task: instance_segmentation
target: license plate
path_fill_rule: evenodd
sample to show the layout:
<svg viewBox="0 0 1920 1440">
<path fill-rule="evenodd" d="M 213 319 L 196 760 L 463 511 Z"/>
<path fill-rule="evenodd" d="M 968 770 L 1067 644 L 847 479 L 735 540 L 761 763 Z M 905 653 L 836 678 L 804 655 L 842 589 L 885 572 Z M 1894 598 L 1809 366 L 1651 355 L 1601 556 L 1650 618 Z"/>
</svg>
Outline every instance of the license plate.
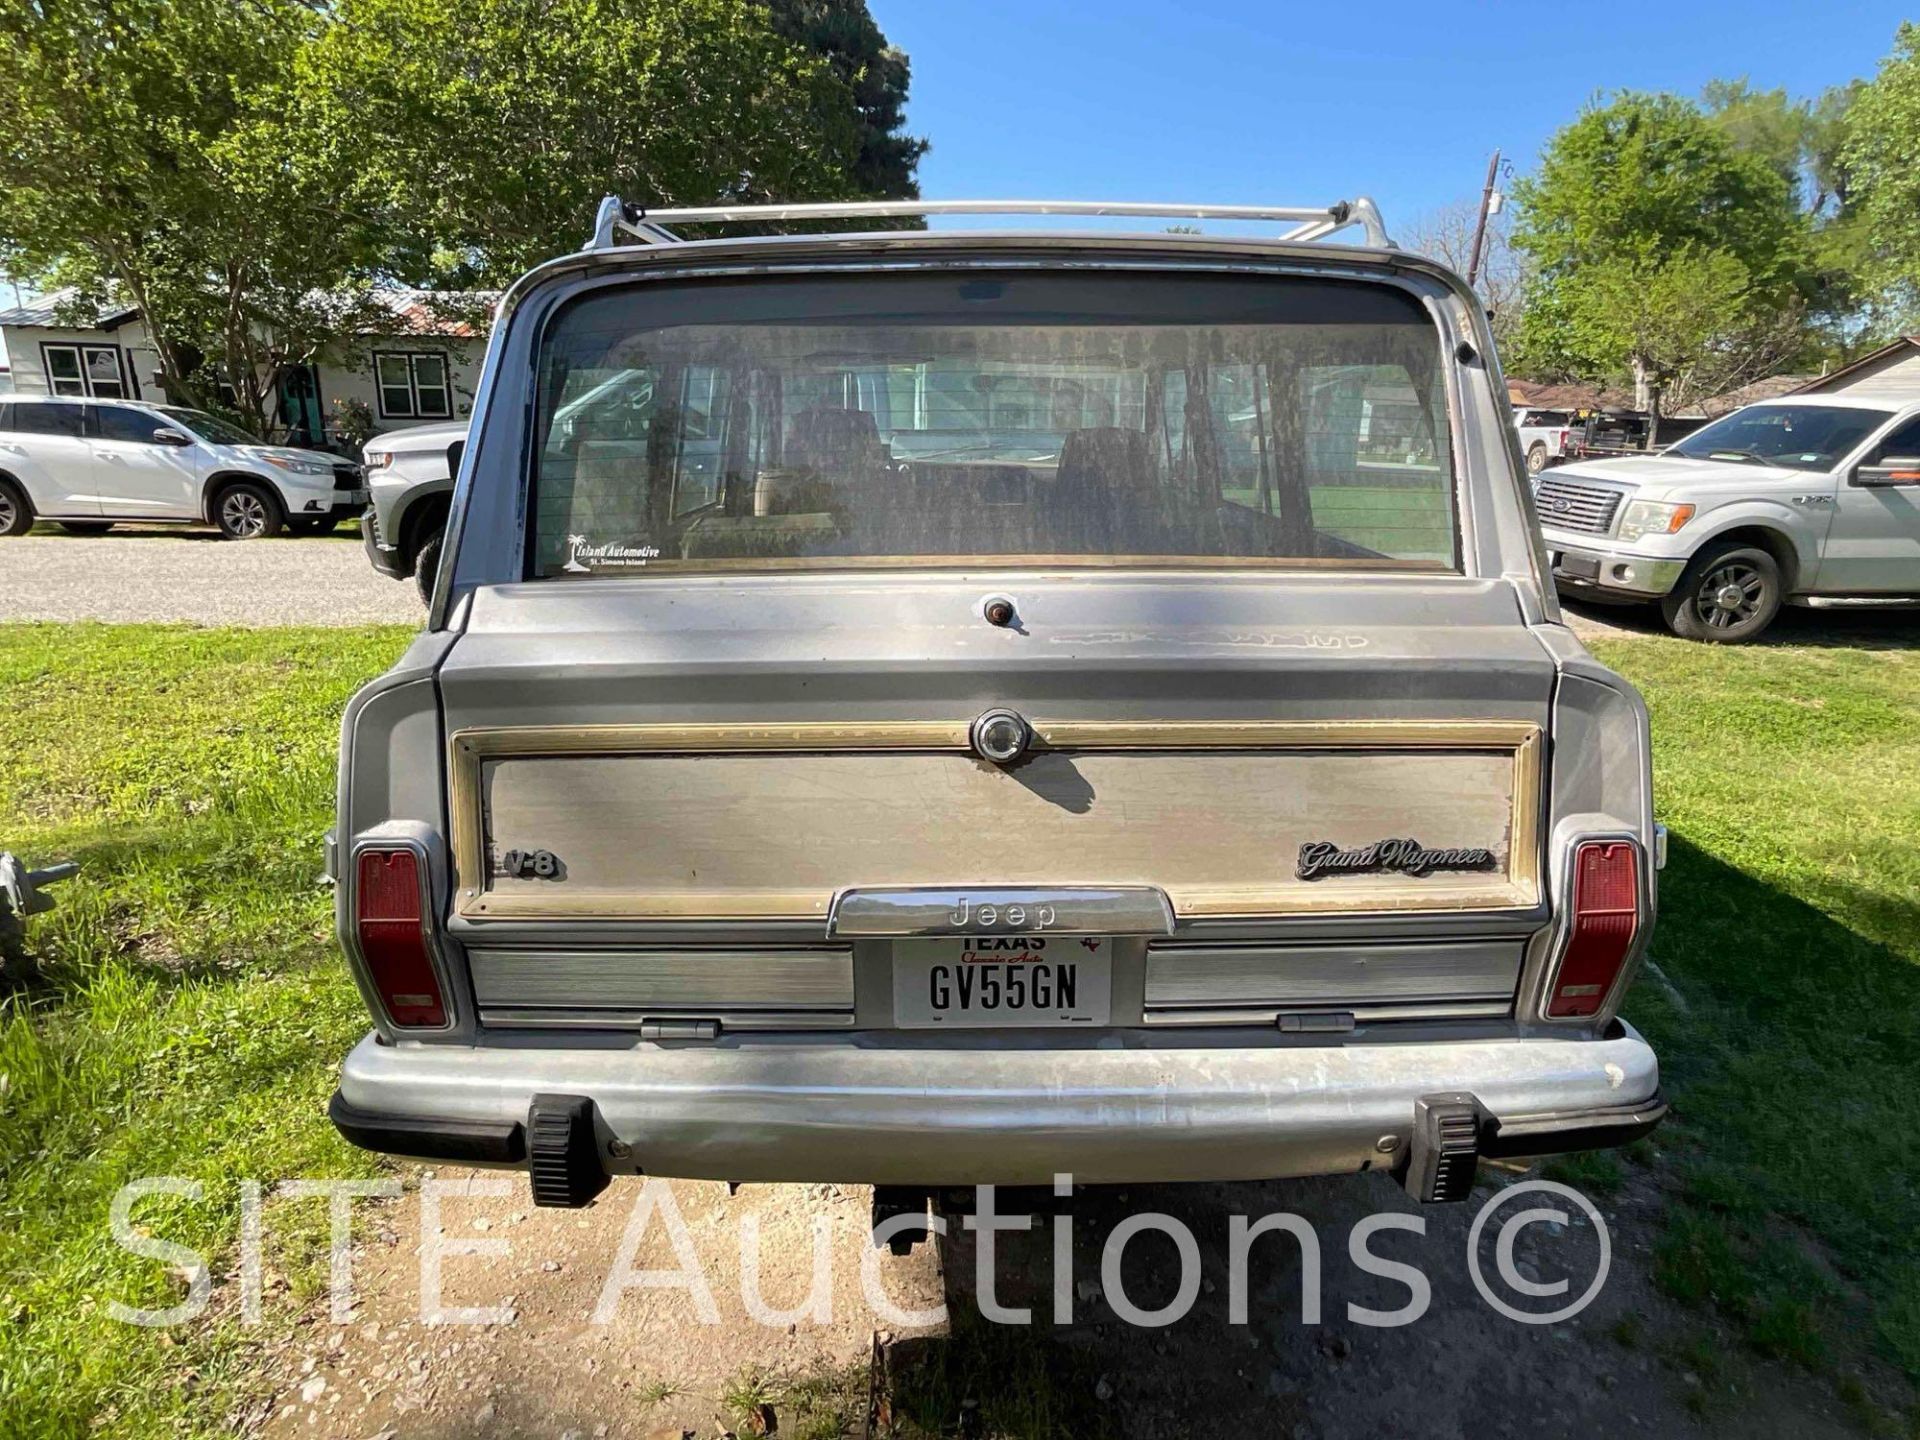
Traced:
<svg viewBox="0 0 1920 1440">
<path fill-rule="evenodd" d="M 370 494 L 368 489 L 356 489 L 349 491 L 336 493 L 337 498 L 336 503 L 344 503 L 357 506 L 364 506 L 369 502 Z"/>
<path fill-rule="evenodd" d="M 1106 1025 L 1110 1016 L 1111 941 L 1103 937 L 960 937 L 895 943 L 893 954 L 895 1024 L 902 1028 L 969 1028 Z"/>
</svg>

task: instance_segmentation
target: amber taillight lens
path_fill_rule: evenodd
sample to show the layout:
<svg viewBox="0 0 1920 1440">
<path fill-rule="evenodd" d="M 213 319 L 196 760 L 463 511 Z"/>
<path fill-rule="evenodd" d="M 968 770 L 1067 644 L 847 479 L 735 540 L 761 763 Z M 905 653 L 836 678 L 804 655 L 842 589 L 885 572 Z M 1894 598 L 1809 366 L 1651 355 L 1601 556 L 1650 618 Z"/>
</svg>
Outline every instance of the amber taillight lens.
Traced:
<svg viewBox="0 0 1920 1440">
<path fill-rule="evenodd" d="M 1545 1009 L 1552 1018 L 1580 1018 L 1598 1013 L 1633 947 L 1638 921 L 1639 862 L 1637 846 L 1624 840 L 1580 843 L 1574 856 L 1573 925 Z"/>
<path fill-rule="evenodd" d="M 410 849 L 365 849 L 358 857 L 356 899 L 356 931 L 361 953 L 380 998 L 395 1026 L 438 1028 L 446 1023 L 444 1002 L 427 941 L 419 857 Z"/>
</svg>

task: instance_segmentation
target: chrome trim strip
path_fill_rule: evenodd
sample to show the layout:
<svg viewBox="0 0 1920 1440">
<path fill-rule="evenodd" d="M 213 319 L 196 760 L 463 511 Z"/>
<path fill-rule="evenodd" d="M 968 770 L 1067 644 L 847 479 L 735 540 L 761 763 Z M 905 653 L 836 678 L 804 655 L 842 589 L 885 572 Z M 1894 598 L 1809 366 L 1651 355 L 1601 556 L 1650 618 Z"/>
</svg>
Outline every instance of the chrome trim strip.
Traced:
<svg viewBox="0 0 1920 1440">
<path fill-rule="evenodd" d="M 1164 891 L 1151 887 L 1073 888 L 1023 887 L 959 889 L 847 889 L 836 894 L 826 923 L 829 937 L 888 937 L 1044 934 L 1081 935 L 1165 935 L 1173 933 L 1173 909 Z"/>
<path fill-rule="evenodd" d="M 1461 1019 L 1503 1019 L 1511 1013 L 1511 999 L 1337 1005 L 1332 1003 L 1311 1005 L 1147 1009 L 1143 1015 L 1143 1024 L 1150 1027 L 1276 1026 L 1281 1016 L 1341 1010 L 1352 1015 L 1358 1024 Z"/>
<path fill-rule="evenodd" d="M 1498 1000 L 1502 1010 L 1509 1008 L 1524 960 L 1525 942 L 1512 939 L 1421 944 L 1273 945 L 1150 945 L 1146 959 L 1145 1002 L 1148 1008 L 1164 1007 L 1265 1005 L 1270 1007 L 1358 1009 L 1347 1001 L 1385 1002 L 1401 1000 Z"/>
<path fill-rule="evenodd" d="M 850 947 L 804 949 L 610 949 L 472 948 L 467 956 L 479 1007 L 578 1007 L 586 1009 L 694 1010 L 706 1015 L 726 1010 L 854 1009 L 854 985 Z"/>
<path fill-rule="evenodd" d="M 599 1031 L 639 1031 L 646 1023 L 667 1020 L 712 1020 L 718 1022 L 721 1034 L 743 1031 L 834 1031 L 850 1029 L 856 1024 L 852 1010 L 759 1011 L 707 1007 L 628 1009 L 596 1009 L 576 1007 L 481 1007 L 479 1015 L 482 1025 L 496 1029 Z"/>
</svg>

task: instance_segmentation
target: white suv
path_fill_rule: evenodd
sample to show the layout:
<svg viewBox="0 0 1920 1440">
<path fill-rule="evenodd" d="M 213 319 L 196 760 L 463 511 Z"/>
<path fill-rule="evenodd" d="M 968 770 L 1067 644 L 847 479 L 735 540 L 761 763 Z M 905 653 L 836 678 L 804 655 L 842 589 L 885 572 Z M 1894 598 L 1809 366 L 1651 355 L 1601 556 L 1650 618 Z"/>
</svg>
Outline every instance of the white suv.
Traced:
<svg viewBox="0 0 1920 1440">
<path fill-rule="evenodd" d="M 360 468 L 343 459 L 315 451 L 265 445 L 218 417 L 196 410 L 137 402 L 17 396 L 0 398 L 0 535 L 23 535 L 36 519 L 53 520 L 74 534 L 99 534 L 121 521 L 209 523 L 234 540 L 273 535 L 284 526 L 299 534 L 318 534 L 359 511 L 367 496 Z"/>
</svg>

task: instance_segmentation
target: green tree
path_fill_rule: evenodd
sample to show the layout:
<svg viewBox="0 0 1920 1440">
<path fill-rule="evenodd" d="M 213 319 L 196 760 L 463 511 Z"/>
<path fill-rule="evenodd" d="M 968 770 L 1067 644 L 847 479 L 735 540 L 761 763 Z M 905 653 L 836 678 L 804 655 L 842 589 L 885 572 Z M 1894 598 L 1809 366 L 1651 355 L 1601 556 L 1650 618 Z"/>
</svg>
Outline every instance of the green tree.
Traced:
<svg viewBox="0 0 1920 1440">
<path fill-rule="evenodd" d="M 580 246 L 602 195 L 615 192 L 649 206 L 845 196 L 862 192 L 857 172 L 885 117 L 863 111 L 856 90 L 865 75 L 778 32 L 772 12 L 752 0 L 338 0 L 331 24 L 301 56 L 299 75 L 308 130 L 322 149 L 366 155 L 348 203 L 360 213 L 381 216 L 397 238 L 395 267 L 424 284 L 501 284 L 538 261 Z M 914 150 L 896 168 L 895 183 L 909 183 Z M 368 153 L 361 141 L 369 133 L 381 141 Z"/>
<path fill-rule="evenodd" d="M 1893 52 L 1884 60 L 1874 79 L 1863 87 L 1850 113 L 1844 159 L 1854 186 L 1864 254 L 1890 305 L 1914 315 L 1920 295 L 1920 24 L 1909 22 L 1900 27 Z"/>
<path fill-rule="evenodd" d="M 1725 387 L 1758 378 L 1795 351 L 1803 337 L 1806 300 L 1819 287 L 1808 220 L 1779 164 L 1737 145 L 1695 105 L 1677 96 L 1626 93 L 1590 108 L 1550 140 L 1537 175 L 1514 186 L 1518 212 L 1512 244 L 1531 261 L 1533 278 L 1518 337 L 1518 369 L 1634 383 L 1638 403 L 1658 418 L 1663 406 L 1710 386 Z"/>
<path fill-rule="evenodd" d="M 0 0 L 0 257 L 28 282 L 76 286 L 75 315 L 112 295 L 140 307 L 160 357 L 162 387 L 174 398 L 202 403 L 227 394 L 247 425 L 263 430 L 283 370 L 340 350 L 347 337 L 401 326 L 376 287 L 497 284 L 584 239 L 600 195 L 612 190 L 650 204 L 912 192 L 912 169 L 924 146 L 898 134 L 908 70 L 857 2 L 788 7 L 803 44 L 763 0 L 72 0 Z"/>
<path fill-rule="evenodd" d="M 241 418 L 259 430 L 278 365 L 309 357 L 354 317 L 352 300 L 313 304 L 314 287 L 336 284 L 365 259 L 362 234 L 324 213 L 332 178 L 288 146 L 287 110 L 291 59 L 322 23 L 315 11 L 293 0 L 54 0 L 0 0 L 0 229 L 0 245 L 17 271 L 39 282 L 75 286 L 81 312 L 115 294 L 140 307 L 159 356 L 162 387 L 176 400 L 210 399 L 216 375 L 200 363 L 210 357 L 230 380 Z"/>
<path fill-rule="evenodd" d="M 777 32 L 806 49 L 824 56 L 854 99 L 860 145 L 850 176 L 857 194 L 882 198 L 919 198 L 915 168 L 928 148 L 927 140 L 903 134 L 911 70 L 905 54 L 889 44 L 872 18 L 865 0 L 767 0 Z"/>
</svg>

